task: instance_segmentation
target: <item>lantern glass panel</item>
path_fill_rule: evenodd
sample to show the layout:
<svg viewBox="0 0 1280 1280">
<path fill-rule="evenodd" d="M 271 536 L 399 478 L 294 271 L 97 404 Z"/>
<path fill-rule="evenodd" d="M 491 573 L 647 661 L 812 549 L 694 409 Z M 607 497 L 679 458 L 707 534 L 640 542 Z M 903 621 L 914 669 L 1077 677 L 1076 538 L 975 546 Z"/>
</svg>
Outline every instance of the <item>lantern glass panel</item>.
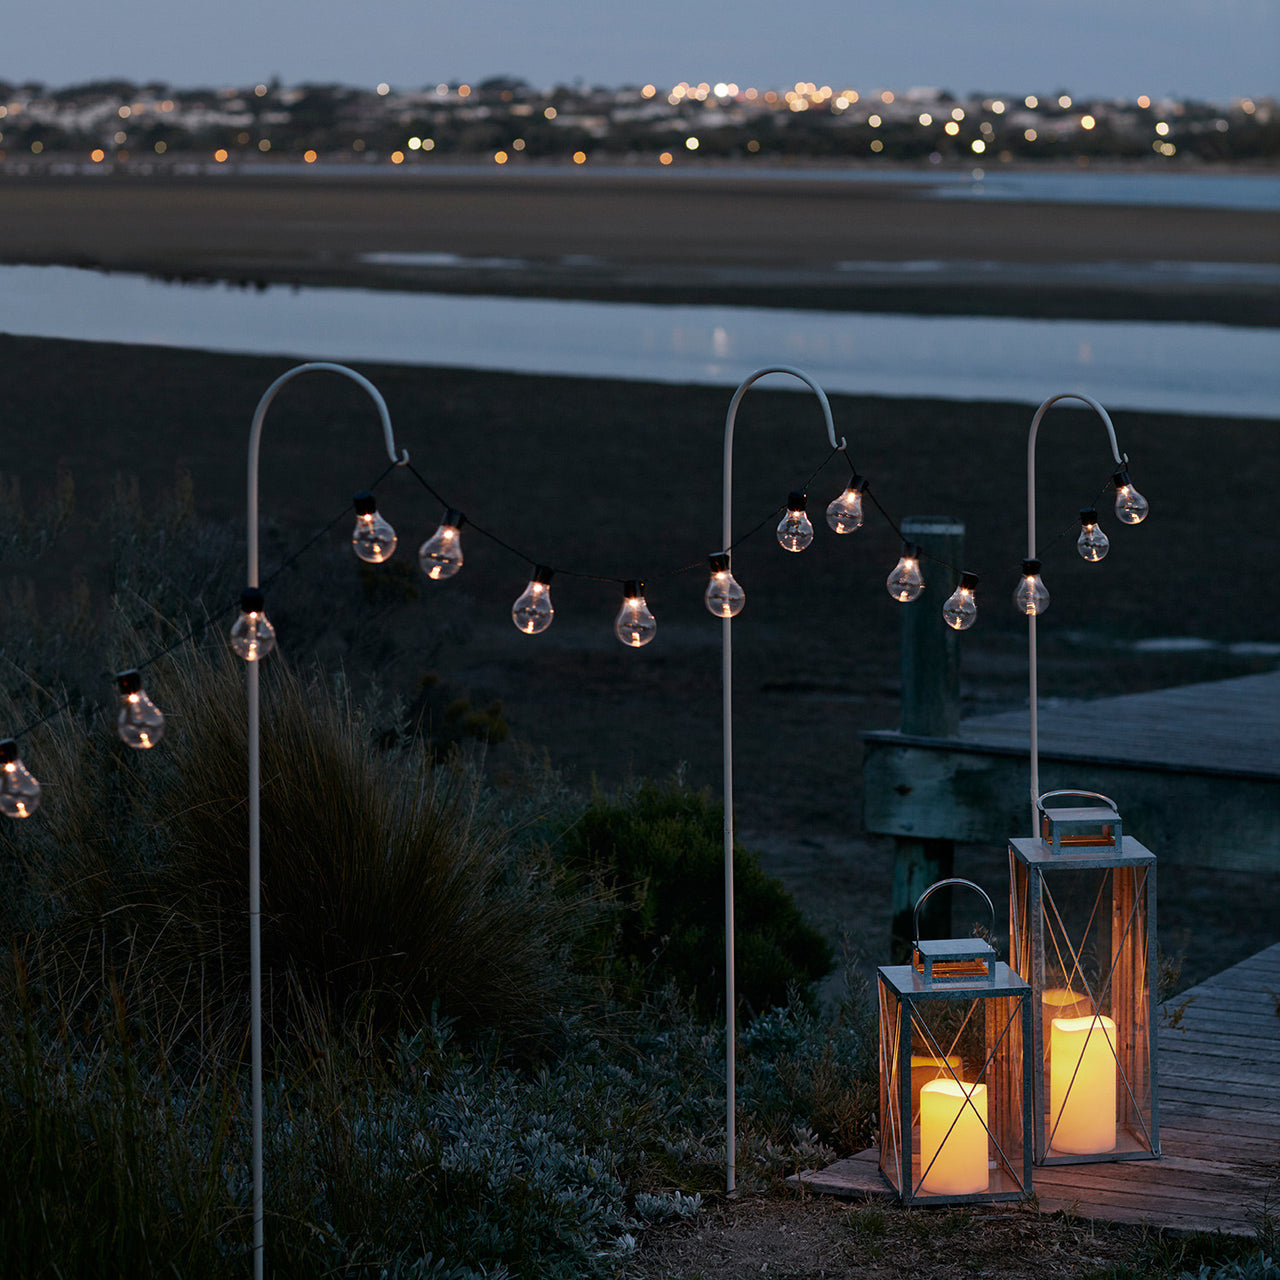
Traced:
<svg viewBox="0 0 1280 1280">
<path fill-rule="evenodd" d="M 880 969 L 881 1169 L 905 1204 L 1018 1198 L 1030 1192 L 1031 1145 L 1030 1070 L 1023 1051 L 1030 1023 L 1029 989 L 1004 964 L 995 963 L 992 979 L 929 980 L 913 965 Z"/>
<path fill-rule="evenodd" d="M 1018 840 L 1011 843 L 1011 943 L 1013 965 L 1032 988 L 1037 1163 L 1060 1163 L 1145 1157 L 1159 1154 L 1153 995 L 1155 858 L 1132 838 L 1124 837 L 1121 851 L 1087 849 L 1054 853 L 1040 840 Z"/>
</svg>

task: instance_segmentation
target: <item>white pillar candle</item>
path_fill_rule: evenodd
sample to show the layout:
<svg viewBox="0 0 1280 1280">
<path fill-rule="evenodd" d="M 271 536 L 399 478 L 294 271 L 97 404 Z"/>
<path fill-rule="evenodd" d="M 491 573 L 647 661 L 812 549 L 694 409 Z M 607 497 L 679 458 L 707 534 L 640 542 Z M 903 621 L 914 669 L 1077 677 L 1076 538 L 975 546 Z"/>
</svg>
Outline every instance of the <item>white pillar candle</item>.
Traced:
<svg viewBox="0 0 1280 1280">
<path fill-rule="evenodd" d="M 1045 1063 L 1049 1062 L 1051 1046 L 1051 1024 L 1054 1018 L 1068 1018 L 1088 1015 L 1091 1011 L 1087 997 L 1068 988 L 1046 988 L 1042 994 L 1042 1047 Z"/>
<path fill-rule="evenodd" d="M 989 1187 L 987 1116 L 987 1086 L 980 1084 L 961 1083 L 948 1078 L 930 1081 L 922 1085 L 920 1097 L 920 1126 L 921 1190 L 927 1193 L 957 1195 L 984 1193 Z"/>
<path fill-rule="evenodd" d="M 1050 1145 L 1053 1150 L 1074 1154 L 1095 1154 L 1113 1150 L 1116 1143 L 1116 1088 L 1115 1023 L 1105 1016 L 1054 1018 L 1051 1025 L 1050 1095 Z"/>
<path fill-rule="evenodd" d="M 913 1120 L 919 1116 L 921 1087 L 926 1083 L 935 1079 L 944 1079 L 959 1078 L 962 1070 L 962 1060 L 958 1054 L 949 1054 L 944 1057 L 930 1054 L 912 1054 L 910 1060 Z"/>
</svg>

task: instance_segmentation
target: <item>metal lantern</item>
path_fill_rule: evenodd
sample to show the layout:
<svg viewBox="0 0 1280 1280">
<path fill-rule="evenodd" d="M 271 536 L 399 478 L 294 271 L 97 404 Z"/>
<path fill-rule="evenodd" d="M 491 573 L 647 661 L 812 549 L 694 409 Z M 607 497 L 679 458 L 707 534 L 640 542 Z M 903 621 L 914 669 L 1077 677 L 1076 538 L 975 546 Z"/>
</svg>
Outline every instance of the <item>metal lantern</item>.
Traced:
<svg viewBox="0 0 1280 1280">
<path fill-rule="evenodd" d="M 1038 797 L 1038 836 L 1010 842 L 1010 934 L 1013 967 L 1030 986 L 1033 1006 L 1031 1061 L 1034 1065 L 1035 1163 L 1050 1164 L 1157 1157 L 1159 1153 L 1155 992 L 1155 856 L 1124 831 L 1115 802 L 1094 792 L 1054 791 Z"/>
<path fill-rule="evenodd" d="M 946 885 L 962 885 L 978 891 L 995 917 L 988 895 L 968 880 L 946 879 L 928 887 L 915 904 L 915 944 L 912 964 L 879 968 L 880 1169 L 905 1205 L 1016 1199 L 1030 1194 L 1032 1159 L 1031 1062 L 1027 1053 L 1032 1029 L 1030 989 L 982 938 L 919 940 L 919 909 L 934 891 Z"/>
</svg>

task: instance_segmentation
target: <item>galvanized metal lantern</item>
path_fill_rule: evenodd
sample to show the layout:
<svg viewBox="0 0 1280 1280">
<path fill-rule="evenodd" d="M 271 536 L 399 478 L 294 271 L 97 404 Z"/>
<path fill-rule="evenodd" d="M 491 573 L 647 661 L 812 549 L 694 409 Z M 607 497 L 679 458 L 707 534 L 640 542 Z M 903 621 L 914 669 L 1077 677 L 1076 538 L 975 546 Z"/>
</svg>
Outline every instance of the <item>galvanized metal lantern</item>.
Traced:
<svg viewBox="0 0 1280 1280">
<path fill-rule="evenodd" d="M 946 879 L 928 887 L 915 904 L 915 945 L 912 964 L 879 968 L 880 1169 L 905 1205 L 1014 1199 L 1030 1194 L 1032 1159 L 1032 1086 L 1029 1048 L 1032 1026 L 1030 989 L 982 938 L 919 940 L 920 907 L 935 890 L 947 885 L 962 885 L 978 891 L 995 917 L 989 897 L 976 885 L 962 879 Z"/>
<path fill-rule="evenodd" d="M 1155 991 L 1155 856 L 1135 839 L 1125 835 L 1115 802 L 1092 792 L 1054 791 L 1038 797 L 1036 837 L 1010 841 L 1010 937 L 1013 969 L 1031 986 L 1033 1008 L 1031 1060 L 1034 1066 L 1035 1163 L 1052 1164 L 1156 1157 L 1159 1153 Z"/>
</svg>

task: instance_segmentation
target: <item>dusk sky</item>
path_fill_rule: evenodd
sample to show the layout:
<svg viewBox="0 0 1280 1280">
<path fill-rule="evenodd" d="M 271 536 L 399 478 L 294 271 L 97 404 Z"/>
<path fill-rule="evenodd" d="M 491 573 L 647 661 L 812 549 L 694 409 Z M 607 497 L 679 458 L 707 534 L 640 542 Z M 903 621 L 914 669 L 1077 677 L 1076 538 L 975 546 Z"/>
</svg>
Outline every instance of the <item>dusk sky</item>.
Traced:
<svg viewBox="0 0 1280 1280">
<path fill-rule="evenodd" d="M 550 0 L 518 5 L 506 0 L 382 0 L 228 0 L 198 8 L 165 0 L 42 0 L 8 6 L 0 52 L 0 79 L 63 86 L 100 78 L 157 79 L 182 87 L 250 84 L 276 76 L 288 84 L 309 81 L 415 88 L 440 81 L 514 75 L 540 88 L 576 81 L 606 85 L 734 80 L 744 86 L 787 87 L 800 80 L 861 89 L 926 86 L 1011 94 L 1064 89 L 1079 95 L 1196 97 L 1216 101 L 1280 91 L 1280 0 L 881 0 L 796 0 L 733 0 L 651 0 L 624 6 L 609 0 Z"/>
</svg>

